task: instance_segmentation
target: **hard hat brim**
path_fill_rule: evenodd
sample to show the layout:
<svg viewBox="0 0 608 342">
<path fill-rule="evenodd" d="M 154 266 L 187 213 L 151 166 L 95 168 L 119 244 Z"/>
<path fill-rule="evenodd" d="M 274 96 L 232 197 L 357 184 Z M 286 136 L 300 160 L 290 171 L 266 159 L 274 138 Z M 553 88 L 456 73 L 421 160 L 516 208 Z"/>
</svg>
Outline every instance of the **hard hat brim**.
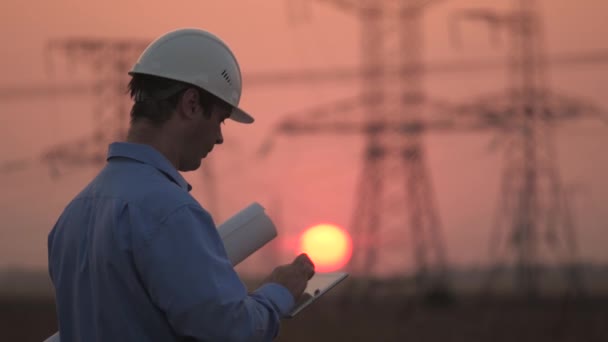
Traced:
<svg viewBox="0 0 608 342">
<path fill-rule="evenodd" d="M 246 124 L 250 124 L 254 122 L 254 118 L 250 115 L 241 109 L 235 106 L 229 118 L 230 119 L 240 123 Z"/>
</svg>

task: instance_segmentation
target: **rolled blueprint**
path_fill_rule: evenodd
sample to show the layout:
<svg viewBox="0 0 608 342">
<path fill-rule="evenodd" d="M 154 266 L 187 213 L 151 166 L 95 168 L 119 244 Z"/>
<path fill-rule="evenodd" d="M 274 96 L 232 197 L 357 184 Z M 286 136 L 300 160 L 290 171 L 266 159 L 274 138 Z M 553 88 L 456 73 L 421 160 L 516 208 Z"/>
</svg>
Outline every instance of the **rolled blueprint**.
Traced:
<svg viewBox="0 0 608 342">
<path fill-rule="evenodd" d="M 277 231 L 275 226 L 271 219 L 267 216 L 262 206 L 256 202 L 254 202 L 240 211 L 218 227 L 219 234 L 223 242 L 230 261 L 234 267 L 277 236 Z"/>
</svg>

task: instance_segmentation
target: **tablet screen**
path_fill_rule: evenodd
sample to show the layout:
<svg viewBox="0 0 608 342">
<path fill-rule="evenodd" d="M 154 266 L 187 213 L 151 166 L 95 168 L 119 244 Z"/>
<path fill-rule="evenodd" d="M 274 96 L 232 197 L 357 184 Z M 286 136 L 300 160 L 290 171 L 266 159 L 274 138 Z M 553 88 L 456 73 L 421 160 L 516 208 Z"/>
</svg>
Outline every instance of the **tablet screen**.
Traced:
<svg viewBox="0 0 608 342">
<path fill-rule="evenodd" d="M 288 315 L 289 318 L 293 317 L 306 307 L 347 277 L 349 273 L 341 272 L 333 272 L 329 273 L 317 273 L 309 280 L 306 288 L 302 296 Z"/>
</svg>

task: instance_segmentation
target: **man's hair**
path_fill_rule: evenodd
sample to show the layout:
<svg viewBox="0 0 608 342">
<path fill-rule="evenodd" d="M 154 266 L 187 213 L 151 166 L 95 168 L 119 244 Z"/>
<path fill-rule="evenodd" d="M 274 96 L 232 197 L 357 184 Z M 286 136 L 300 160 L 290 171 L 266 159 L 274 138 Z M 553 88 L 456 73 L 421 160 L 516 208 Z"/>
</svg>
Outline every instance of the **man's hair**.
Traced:
<svg viewBox="0 0 608 342">
<path fill-rule="evenodd" d="M 225 102 L 206 91 L 196 86 L 186 83 L 156 76 L 141 74 L 134 74 L 127 88 L 129 93 L 134 102 L 130 113 L 131 123 L 144 119 L 149 120 L 152 124 L 160 125 L 167 121 L 176 108 L 179 101 L 186 90 L 192 88 L 198 90 L 199 94 L 200 103 L 204 111 L 204 116 L 209 117 L 213 108 L 217 105 L 227 105 Z"/>
</svg>

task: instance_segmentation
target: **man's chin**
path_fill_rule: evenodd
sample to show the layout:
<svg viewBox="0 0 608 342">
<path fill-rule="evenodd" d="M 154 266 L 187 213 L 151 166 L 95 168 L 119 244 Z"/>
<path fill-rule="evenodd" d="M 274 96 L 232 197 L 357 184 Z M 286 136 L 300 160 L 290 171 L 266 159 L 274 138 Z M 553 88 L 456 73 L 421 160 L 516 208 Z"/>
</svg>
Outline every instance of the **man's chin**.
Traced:
<svg viewBox="0 0 608 342">
<path fill-rule="evenodd" d="M 202 157 L 201 160 L 199 160 L 190 164 L 186 165 L 182 165 L 179 170 L 179 171 L 184 172 L 194 171 L 200 168 L 202 160 Z"/>
</svg>

